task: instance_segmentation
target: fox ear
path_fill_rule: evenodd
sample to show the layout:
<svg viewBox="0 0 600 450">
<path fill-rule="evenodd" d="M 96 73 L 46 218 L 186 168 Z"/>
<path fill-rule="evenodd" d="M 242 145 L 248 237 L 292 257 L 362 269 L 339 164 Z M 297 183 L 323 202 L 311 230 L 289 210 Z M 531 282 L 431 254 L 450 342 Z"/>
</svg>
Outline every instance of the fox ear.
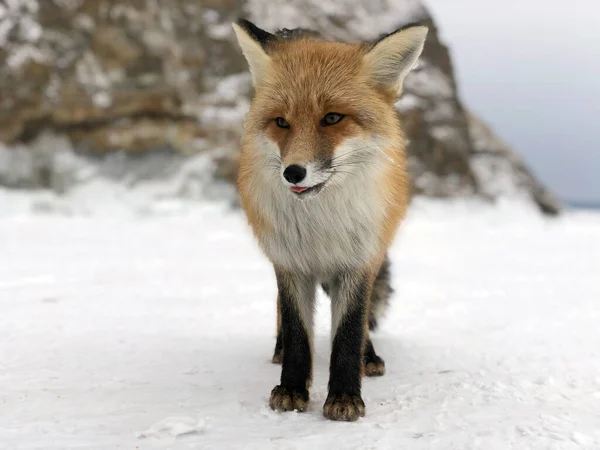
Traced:
<svg viewBox="0 0 600 450">
<path fill-rule="evenodd" d="M 248 62 L 254 86 L 257 86 L 264 78 L 269 66 L 270 58 L 265 50 L 265 46 L 271 41 L 277 39 L 274 35 L 257 27 L 256 25 L 244 19 L 239 19 L 237 22 L 232 24 L 235 33 L 239 44 L 245 57 Z"/>
<path fill-rule="evenodd" d="M 423 49 L 428 31 L 427 26 L 411 25 L 398 30 L 384 37 L 375 43 L 365 55 L 365 62 L 370 73 L 377 85 L 400 95 L 404 79 L 415 65 Z"/>
</svg>

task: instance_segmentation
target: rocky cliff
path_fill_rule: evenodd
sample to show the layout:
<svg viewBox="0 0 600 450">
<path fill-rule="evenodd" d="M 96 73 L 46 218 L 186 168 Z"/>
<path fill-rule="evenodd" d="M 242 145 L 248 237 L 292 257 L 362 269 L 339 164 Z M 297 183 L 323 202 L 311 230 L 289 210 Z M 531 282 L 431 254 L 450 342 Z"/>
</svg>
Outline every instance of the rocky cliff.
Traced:
<svg viewBox="0 0 600 450">
<path fill-rule="evenodd" d="M 349 41 L 369 40 L 410 22 L 421 21 L 432 29 L 418 67 L 406 80 L 404 97 L 397 104 L 409 141 L 410 166 L 414 194 L 440 197 L 477 196 L 492 200 L 505 196 L 525 198 L 545 213 L 555 214 L 561 209 L 557 199 L 540 184 L 516 155 L 498 140 L 482 122 L 467 112 L 459 99 L 448 49 L 440 41 L 435 24 L 419 0 L 344 0 L 333 2 L 315 0 L 90 0 L 6 0 L 0 3 L 0 184 L 13 188 L 43 188 L 65 193 L 102 178 L 133 190 L 148 183 L 165 182 L 161 195 L 200 197 L 207 195 L 207 186 L 234 180 L 241 125 L 252 90 L 245 63 L 233 36 L 230 23 L 241 15 L 268 29 L 303 27 L 313 29 L 325 37 Z"/>
</svg>

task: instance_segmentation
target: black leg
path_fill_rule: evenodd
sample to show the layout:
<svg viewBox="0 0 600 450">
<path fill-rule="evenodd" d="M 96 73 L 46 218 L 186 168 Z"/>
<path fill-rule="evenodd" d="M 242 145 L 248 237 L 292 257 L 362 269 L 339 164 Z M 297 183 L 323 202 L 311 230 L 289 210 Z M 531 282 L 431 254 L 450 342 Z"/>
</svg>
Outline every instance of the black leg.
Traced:
<svg viewBox="0 0 600 450">
<path fill-rule="evenodd" d="M 283 350 L 281 379 L 280 384 L 272 390 L 270 401 L 271 408 L 280 411 L 303 411 L 307 408 L 309 399 L 308 389 L 310 385 L 312 372 L 311 341 L 314 301 L 316 285 L 315 281 L 309 277 L 284 272 L 276 269 L 281 317 L 281 338 Z"/>
<path fill-rule="evenodd" d="M 363 355 L 367 323 L 367 310 L 370 292 L 369 279 L 368 274 L 358 273 L 346 273 L 337 277 L 334 283 L 330 286 L 332 298 L 332 330 L 334 334 L 330 364 L 329 393 L 323 409 L 324 414 L 328 419 L 337 420 L 354 421 L 365 414 L 365 406 L 361 396 L 361 387 L 363 364 Z"/>
</svg>

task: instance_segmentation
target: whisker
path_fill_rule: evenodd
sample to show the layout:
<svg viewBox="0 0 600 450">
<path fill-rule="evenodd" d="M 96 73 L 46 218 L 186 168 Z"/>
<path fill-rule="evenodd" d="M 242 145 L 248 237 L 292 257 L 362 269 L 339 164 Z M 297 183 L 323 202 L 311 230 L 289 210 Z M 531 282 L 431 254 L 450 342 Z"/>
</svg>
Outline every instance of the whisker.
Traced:
<svg viewBox="0 0 600 450">
<path fill-rule="evenodd" d="M 351 161 L 345 162 L 330 166 L 332 168 L 337 168 L 349 166 L 354 166 L 371 165 L 375 165 L 374 161 L 365 160 L 363 161 Z"/>
<path fill-rule="evenodd" d="M 374 150 L 383 155 L 387 159 L 395 165 L 400 166 L 392 157 L 385 153 L 384 149 L 383 149 L 378 145 L 370 145 L 368 146 L 360 147 L 346 152 L 333 158 L 332 162 L 348 156 L 358 152 L 362 152 L 365 150 Z"/>
<path fill-rule="evenodd" d="M 337 174 L 354 175 L 361 175 L 357 173 L 357 172 L 334 169 L 327 172 L 330 174 L 331 178 L 332 177 Z"/>
<path fill-rule="evenodd" d="M 332 161 L 339 159 L 358 152 L 362 152 L 366 150 L 375 149 L 376 149 L 374 146 L 370 145 L 371 146 L 367 146 L 354 149 L 345 152 L 333 158 L 332 157 Z"/>
</svg>

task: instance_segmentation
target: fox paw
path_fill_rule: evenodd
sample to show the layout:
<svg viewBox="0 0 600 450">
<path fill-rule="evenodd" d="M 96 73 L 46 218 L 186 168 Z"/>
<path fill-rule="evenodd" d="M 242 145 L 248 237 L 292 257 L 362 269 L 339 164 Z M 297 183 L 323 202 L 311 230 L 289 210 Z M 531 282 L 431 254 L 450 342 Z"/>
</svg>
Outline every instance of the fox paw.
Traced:
<svg viewBox="0 0 600 450">
<path fill-rule="evenodd" d="M 329 395 L 323 407 L 323 413 L 325 417 L 331 420 L 342 421 L 356 421 L 359 417 L 363 417 L 365 414 L 365 404 L 360 396 L 347 394 L 341 394 L 337 395 Z"/>
<path fill-rule="evenodd" d="M 381 376 L 385 374 L 385 361 L 376 355 L 369 360 L 364 362 L 364 374 L 369 377 Z"/>
<path fill-rule="evenodd" d="M 280 412 L 289 411 L 293 411 L 304 412 L 308 406 L 309 400 L 308 390 L 300 391 L 291 390 L 283 386 L 279 385 L 272 390 L 269 404 L 272 409 Z"/>
<path fill-rule="evenodd" d="M 276 350 L 273 355 L 272 359 L 272 363 L 275 364 L 282 364 L 283 355 L 283 351 L 281 350 Z"/>
</svg>

